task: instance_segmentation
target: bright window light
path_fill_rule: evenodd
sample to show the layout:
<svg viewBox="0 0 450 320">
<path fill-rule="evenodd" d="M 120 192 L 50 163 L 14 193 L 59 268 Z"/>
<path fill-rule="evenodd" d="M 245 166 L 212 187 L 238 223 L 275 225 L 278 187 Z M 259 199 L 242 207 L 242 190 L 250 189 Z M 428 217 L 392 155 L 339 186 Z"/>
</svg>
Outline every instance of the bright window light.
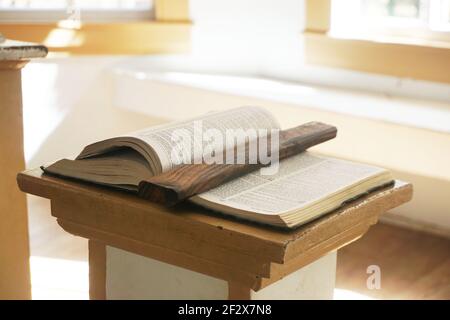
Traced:
<svg viewBox="0 0 450 320">
<path fill-rule="evenodd" d="M 0 0 L 0 22 L 53 22 L 67 19 L 76 14 L 78 19 L 85 21 L 105 21 L 138 20 L 151 19 L 154 17 L 153 10 L 153 0 L 51 0 Z"/>
<path fill-rule="evenodd" d="M 88 263 L 85 261 L 77 261 L 51 258 L 35 256 L 31 256 L 30 260 L 32 295 L 32 300 L 84 300 L 89 299 L 89 274 Z"/>
<path fill-rule="evenodd" d="M 334 290 L 334 295 L 333 299 L 336 300 L 375 300 L 375 299 L 366 295 L 356 292 L 344 289 L 336 288 Z"/>
<path fill-rule="evenodd" d="M 429 15 L 430 17 L 430 27 L 432 30 L 446 32 L 450 32 L 450 0 L 440 0 L 432 2 L 437 4 L 430 7 Z"/>
<path fill-rule="evenodd" d="M 401 37 L 442 41 L 450 41 L 450 0 L 332 0 L 331 29 L 331 34 L 338 37 L 353 38 Z"/>
<path fill-rule="evenodd" d="M 149 10 L 153 2 L 149 0 L 54 0 L 50 1 L 46 0 L 0 0 L 0 9 L 40 10 L 49 9 L 57 10 L 60 9 L 64 9 L 72 5 L 80 8 L 80 9 L 115 10 Z"/>
</svg>

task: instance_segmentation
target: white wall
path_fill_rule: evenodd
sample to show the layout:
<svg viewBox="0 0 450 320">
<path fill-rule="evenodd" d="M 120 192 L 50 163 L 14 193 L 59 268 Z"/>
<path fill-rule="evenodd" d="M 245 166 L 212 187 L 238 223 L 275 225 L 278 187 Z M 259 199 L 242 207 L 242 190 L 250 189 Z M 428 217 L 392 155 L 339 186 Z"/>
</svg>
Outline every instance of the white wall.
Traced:
<svg viewBox="0 0 450 320">
<path fill-rule="evenodd" d="M 112 86 L 108 71 L 110 66 L 116 62 L 117 58 L 90 58 L 55 60 L 42 63 L 29 63 L 23 70 L 22 82 L 23 92 L 25 156 L 28 167 L 33 168 L 56 160 L 65 157 L 78 154 L 85 145 L 100 139 L 127 132 L 156 123 L 157 119 L 113 107 L 111 102 L 112 92 Z"/>
<path fill-rule="evenodd" d="M 368 90 L 389 95 L 399 95 L 442 100 L 450 102 L 450 85 L 404 79 L 345 70 L 304 65 L 302 34 L 304 27 L 304 0 L 191 0 L 191 16 L 194 23 L 191 56 L 147 57 L 124 61 L 125 66 L 140 69 L 172 69 L 177 70 L 260 75 L 288 80 L 306 82 L 323 85 Z"/>
</svg>

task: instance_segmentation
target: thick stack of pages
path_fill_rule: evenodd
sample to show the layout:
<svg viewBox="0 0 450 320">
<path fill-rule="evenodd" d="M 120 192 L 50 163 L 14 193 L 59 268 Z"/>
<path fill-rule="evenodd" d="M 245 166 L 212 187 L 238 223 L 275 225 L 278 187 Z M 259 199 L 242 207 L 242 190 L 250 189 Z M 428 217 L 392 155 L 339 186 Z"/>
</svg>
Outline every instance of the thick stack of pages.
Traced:
<svg viewBox="0 0 450 320">
<path fill-rule="evenodd" d="M 261 175 L 259 171 L 248 174 L 200 195 L 190 198 L 193 202 L 216 211 L 242 218 L 282 227 L 296 227 L 340 207 L 344 203 L 377 188 L 391 183 L 393 179 L 389 171 L 380 168 L 332 158 L 314 155 L 309 152 L 305 152 L 281 161 L 279 172 L 274 175 Z"/>
<path fill-rule="evenodd" d="M 271 175 L 264 175 L 259 171 L 248 174 L 190 199 L 194 203 L 219 212 L 241 218 L 281 227 L 293 228 L 319 217 L 336 209 L 352 199 L 389 184 L 394 180 L 389 171 L 377 167 L 316 155 L 308 152 L 304 152 L 281 161 L 278 172 Z M 244 107 L 222 112 L 211 113 L 195 119 L 150 128 L 131 134 L 94 143 L 86 147 L 75 160 L 64 159 L 42 169 L 47 173 L 81 180 L 138 193 L 139 182 L 176 167 L 173 154 L 174 144 L 171 139 L 173 131 L 181 129 L 193 134 L 193 122 L 201 120 L 204 129 L 213 128 L 225 133 L 226 129 L 276 129 L 281 128 L 275 118 L 265 110 L 257 107 Z"/>
</svg>

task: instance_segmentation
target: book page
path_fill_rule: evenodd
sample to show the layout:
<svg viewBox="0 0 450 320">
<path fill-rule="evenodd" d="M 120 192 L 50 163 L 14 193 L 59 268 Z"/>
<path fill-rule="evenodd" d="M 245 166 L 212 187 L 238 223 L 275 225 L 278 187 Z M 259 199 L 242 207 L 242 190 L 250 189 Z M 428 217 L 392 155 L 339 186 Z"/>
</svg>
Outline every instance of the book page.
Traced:
<svg viewBox="0 0 450 320">
<path fill-rule="evenodd" d="M 278 173 L 274 175 L 261 175 L 258 170 L 197 196 L 199 199 L 192 198 L 193 202 L 201 204 L 203 200 L 242 210 L 269 215 L 278 214 L 301 208 L 310 203 L 328 196 L 348 186 L 385 171 L 384 169 L 342 160 L 317 156 L 305 152 L 281 161 Z"/>
<path fill-rule="evenodd" d="M 137 138 L 145 142 L 153 148 L 160 160 L 163 172 L 171 169 L 176 165 L 172 158 L 171 153 L 174 146 L 173 133 L 177 130 L 183 130 L 188 135 L 194 136 L 194 122 L 201 121 L 202 131 L 210 129 L 217 129 L 225 135 L 225 129 L 280 129 L 279 125 L 276 119 L 269 112 L 262 108 L 256 107 L 241 107 L 230 110 L 210 113 L 200 117 L 181 122 L 176 122 L 146 129 L 132 133 L 126 136 Z M 193 147 L 191 157 L 194 158 L 193 149 Z"/>
</svg>

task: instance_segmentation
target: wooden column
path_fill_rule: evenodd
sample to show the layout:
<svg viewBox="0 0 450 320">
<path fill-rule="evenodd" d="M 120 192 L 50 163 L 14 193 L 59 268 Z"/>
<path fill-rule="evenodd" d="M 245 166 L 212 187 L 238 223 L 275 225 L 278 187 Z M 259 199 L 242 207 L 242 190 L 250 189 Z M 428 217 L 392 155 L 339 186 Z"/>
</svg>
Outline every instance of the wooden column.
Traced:
<svg viewBox="0 0 450 320">
<path fill-rule="evenodd" d="M 106 300 L 106 245 L 100 242 L 93 240 L 89 240 L 88 244 L 89 248 L 89 295 L 91 300 Z"/>
<path fill-rule="evenodd" d="M 17 188 L 16 174 L 24 169 L 22 106 L 21 77 L 21 69 L 27 62 L 29 58 L 45 56 L 47 52 L 45 47 L 29 44 L 25 44 L 2 39 L 0 34 L 0 166 L 1 170 L 0 181 L 0 299 L 30 299 L 31 295 L 29 260 L 28 225 L 26 206 L 26 196 Z"/>
</svg>

